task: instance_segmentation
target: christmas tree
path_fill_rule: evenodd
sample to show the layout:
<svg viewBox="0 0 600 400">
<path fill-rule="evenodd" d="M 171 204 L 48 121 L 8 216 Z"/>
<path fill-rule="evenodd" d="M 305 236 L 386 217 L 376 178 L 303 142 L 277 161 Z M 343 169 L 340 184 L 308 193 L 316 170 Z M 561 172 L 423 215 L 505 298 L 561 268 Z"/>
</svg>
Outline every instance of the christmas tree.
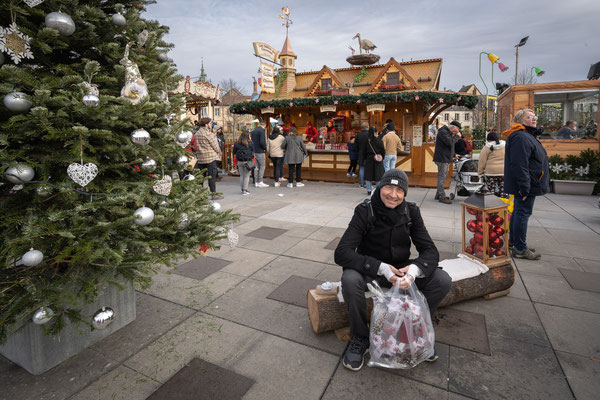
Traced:
<svg viewBox="0 0 600 400">
<path fill-rule="evenodd" d="M 176 178 L 188 165 L 185 148 L 191 137 L 189 120 L 180 117 L 186 100 L 180 95 L 167 95 L 181 79 L 167 53 L 172 46 L 162 39 L 169 29 L 155 21 L 145 20 L 140 14 L 151 1 L 67 0 L 11 0 L 0 3 L 0 95 L 3 99 L 0 116 L 0 229 L 2 240 L 0 248 L 0 342 L 37 314 L 47 334 L 57 334 L 69 322 L 91 324 L 77 310 L 81 301 L 90 301 L 108 284 L 124 279 L 147 286 L 155 269 L 191 255 L 198 256 L 199 248 L 217 248 L 219 240 L 227 236 L 227 227 L 237 216 L 228 212 L 218 212 L 219 205 L 210 201 L 208 189 L 203 188 L 201 176 L 189 174 L 182 180 Z"/>
</svg>

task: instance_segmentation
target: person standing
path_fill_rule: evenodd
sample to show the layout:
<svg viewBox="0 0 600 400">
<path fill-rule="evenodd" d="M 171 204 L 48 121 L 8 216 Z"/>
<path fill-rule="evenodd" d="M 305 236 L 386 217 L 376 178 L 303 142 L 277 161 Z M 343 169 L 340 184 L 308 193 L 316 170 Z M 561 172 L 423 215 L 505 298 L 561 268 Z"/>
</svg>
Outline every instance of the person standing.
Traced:
<svg viewBox="0 0 600 400">
<path fill-rule="evenodd" d="M 418 206 L 404 201 L 408 188 L 408 178 L 402 170 L 392 169 L 384 174 L 370 201 L 361 203 L 355 208 L 353 216 L 334 253 L 334 262 L 343 268 L 341 291 L 348 308 L 351 342 L 344 353 L 343 366 L 354 371 L 360 370 L 364 362 L 364 355 L 369 347 L 369 327 L 367 321 L 367 307 L 365 295 L 367 284 L 375 280 L 380 286 L 389 288 L 393 285 L 406 290 L 414 283 L 426 298 L 430 312 L 433 316 L 438 306 L 449 291 L 452 283 L 449 274 L 438 267 L 439 253 L 426 228 Z M 419 254 L 411 259 L 411 241 Z M 439 358 L 435 353 L 426 360 L 431 362 Z"/>
<path fill-rule="evenodd" d="M 478 162 L 478 170 L 477 172 L 479 176 L 484 176 L 485 181 L 489 190 L 499 197 L 507 197 L 504 192 L 504 176 L 505 141 L 500 140 L 496 131 L 490 131 L 487 136 L 485 145 L 481 151 Z"/>
<path fill-rule="evenodd" d="M 350 165 L 347 171 L 347 177 L 355 177 L 357 176 L 358 156 L 357 146 L 355 142 L 355 136 L 352 136 L 347 144 L 348 150 L 349 155 Z"/>
<path fill-rule="evenodd" d="M 194 136 L 196 140 L 197 151 L 196 154 L 199 169 L 205 169 L 204 176 L 209 176 L 208 183 L 211 194 L 213 199 L 219 199 L 223 197 L 216 194 L 217 162 L 223 157 L 215 134 L 210 131 L 208 125 L 212 120 L 209 118 L 205 117 L 200 119 L 199 123 L 199 127 Z"/>
<path fill-rule="evenodd" d="M 281 146 L 285 151 L 283 163 L 288 164 L 289 174 L 287 187 L 290 188 L 294 186 L 294 173 L 295 171 L 296 183 L 296 187 L 300 187 L 304 186 L 301 176 L 301 167 L 307 152 L 306 148 L 302 139 L 298 134 L 296 128 L 291 126 L 288 135 Z"/>
<path fill-rule="evenodd" d="M 444 189 L 444 182 L 447 177 L 450 163 L 452 163 L 455 155 L 455 144 L 460 137 L 461 124 L 457 121 L 453 121 L 447 126 L 443 126 L 439 129 L 437 134 L 433 160 L 437 166 L 438 170 L 437 179 L 437 189 L 435 199 L 443 203 L 448 204 L 452 204 L 452 199 L 447 196 Z"/>
<path fill-rule="evenodd" d="M 514 211 L 510 220 L 509 243 L 513 257 L 537 260 L 541 258 L 541 254 L 528 247 L 527 242 L 527 234 L 528 220 L 532 213 L 536 196 L 543 196 L 550 191 L 549 178 L 549 163 L 547 153 L 537 137 L 539 133 L 537 126 L 537 117 L 531 109 L 521 109 L 515 114 L 511 128 L 502 134 L 508 137 L 506 144 L 504 168 L 504 191 L 509 194 L 514 194 Z"/>
<path fill-rule="evenodd" d="M 364 164 L 364 176 L 366 185 L 367 195 L 371 195 L 372 191 L 372 181 L 375 181 L 377 186 L 384 172 L 383 163 L 383 157 L 385 154 L 385 148 L 381 139 L 376 136 L 377 131 L 375 127 L 370 127 L 368 131 L 367 143 L 367 147 L 365 151 Z M 380 161 L 375 160 L 375 156 L 376 154 L 380 156 Z"/>
<path fill-rule="evenodd" d="M 568 140 L 573 139 L 576 135 L 575 127 L 576 128 L 576 121 L 568 120 L 565 125 L 558 130 L 556 135 L 556 139 Z"/>
<path fill-rule="evenodd" d="M 253 160 L 254 156 L 251 143 L 250 142 L 250 135 L 248 131 L 243 131 L 240 135 L 238 141 L 234 144 L 233 151 L 234 156 L 237 158 L 237 165 L 240 176 L 240 180 L 242 195 L 249 195 L 248 187 L 249 183 L 249 178 L 252 170 L 247 168 L 247 163 Z"/>
<path fill-rule="evenodd" d="M 396 163 L 398 151 L 402 151 L 404 148 L 401 140 L 397 134 L 395 124 L 391 121 L 386 124 L 386 133 L 381 137 L 385 148 L 385 156 L 383 161 L 384 171 L 387 171 L 394 168 Z"/>
<path fill-rule="evenodd" d="M 255 182 L 255 186 L 261 188 L 270 186 L 263 182 L 264 173 L 266 165 L 266 160 L 265 153 L 267 149 L 266 136 L 264 127 L 266 126 L 264 121 L 260 121 L 258 126 L 251 132 L 251 139 L 257 167 L 254 172 Z"/>
<path fill-rule="evenodd" d="M 361 130 L 356 136 L 355 143 L 356 141 L 358 155 L 359 175 L 359 183 L 361 188 L 365 187 L 364 170 L 365 172 L 365 152 L 368 145 L 368 131 L 369 127 L 368 122 L 364 121 L 361 124 Z"/>
<path fill-rule="evenodd" d="M 285 140 L 285 138 L 281 133 L 280 129 L 275 125 L 267 143 L 267 150 L 269 154 L 269 158 L 273 164 L 274 184 L 275 188 L 280 186 L 280 182 L 283 172 L 283 160 L 284 152 L 281 146 Z"/>
</svg>

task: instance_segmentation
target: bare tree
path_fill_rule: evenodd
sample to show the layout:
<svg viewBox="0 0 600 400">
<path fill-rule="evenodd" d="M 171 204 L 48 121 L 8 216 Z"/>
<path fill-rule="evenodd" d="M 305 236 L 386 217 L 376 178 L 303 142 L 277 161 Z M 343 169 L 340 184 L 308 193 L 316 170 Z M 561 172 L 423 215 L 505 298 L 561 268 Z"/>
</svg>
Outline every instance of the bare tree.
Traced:
<svg viewBox="0 0 600 400">
<path fill-rule="evenodd" d="M 239 91 L 242 95 L 246 95 L 245 88 L 236 81 L 231 78 L 227 78 L 229 79 L 224 79 L 219 82 L 220 89 L 222 89 L 224 94 L 225 93 L 226 93 L 233 89 Z"/>
<path fill-rule="evenodd" d="M 532 83 L 537 83 L 537 76 L 534 74 L 533 78 L 530 82 L 530 80 L 532 76 L 532 72 L 530 68 L 526 68 L 519 71 L 518 78 L 518 84 L 521 85 Z M 512 84 L 515 84 L 514 76 L 511 81 Z"/>
</svg>

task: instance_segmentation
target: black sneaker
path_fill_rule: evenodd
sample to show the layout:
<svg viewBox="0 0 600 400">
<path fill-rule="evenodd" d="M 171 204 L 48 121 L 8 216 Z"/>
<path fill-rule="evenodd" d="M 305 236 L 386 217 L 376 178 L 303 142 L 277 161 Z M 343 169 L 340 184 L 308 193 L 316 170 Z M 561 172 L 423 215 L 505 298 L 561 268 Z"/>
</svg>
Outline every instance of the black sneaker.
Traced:
<svg viewBox="0 0 600 400">
<path fill-rule="evenodd" d="M 433 362 L 437 360 L 440 357 L 437 354 L 437 352 L 434 348 L 434 354 L 425 360 L 425 361 L 429 362 Z"/>
<path fill-rule="evenodd" d="M 348 346 L 344 354 L 343 361 L 343 366 L 351 370 L 356 371 L 361 369 L 364 363 L 364 354 L 368 351 L 369 347 L 369 338 L 356 337 L 358 338 L 353 338 L 351 342 Z"/>
<path fill-rule="evenodd" d="M 509 250 L 511 253 L 514 247 L 514 245 L 509 243 Z M 530 247 L 528 247 L 529 249 L 530 250 L 535 253 L 536 252 L 534 248 Z"/>
<path fill-rule="evenodd" d="M 533 260 L 538 260 L 541 258 L 541 254 L 537 252 L 532 251 L 532 249 L 527 248 L 521 251 L 520 251 L 515 248 L 514 247 L 511 253 L 513 257 L 513 258 L 517 258 Z"/>
</svg>

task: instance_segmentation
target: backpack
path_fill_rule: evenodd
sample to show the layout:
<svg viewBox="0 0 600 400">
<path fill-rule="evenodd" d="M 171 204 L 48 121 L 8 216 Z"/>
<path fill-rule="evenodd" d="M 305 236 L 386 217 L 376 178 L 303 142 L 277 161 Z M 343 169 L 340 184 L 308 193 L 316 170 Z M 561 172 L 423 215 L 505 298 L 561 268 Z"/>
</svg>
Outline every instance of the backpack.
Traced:
<svg viewBox="0 0 600 400">
<path fill-rule="evenodd" d="M 473 149 L 471 141 L 467 140 L 465 140 L 466 144 L 465 149 L 466 147 L 466 151 L 470 153 Z"/>
</svg>

